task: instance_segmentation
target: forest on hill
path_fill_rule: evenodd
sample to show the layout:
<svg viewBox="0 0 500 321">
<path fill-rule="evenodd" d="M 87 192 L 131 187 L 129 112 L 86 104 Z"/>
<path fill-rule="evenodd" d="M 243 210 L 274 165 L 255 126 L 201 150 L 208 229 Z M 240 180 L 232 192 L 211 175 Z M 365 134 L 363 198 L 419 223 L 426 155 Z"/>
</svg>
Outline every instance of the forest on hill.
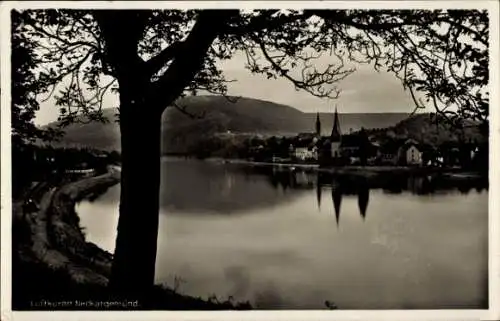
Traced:
<svg viewBox="0 0 500 321">
<path fill-rule="evenodd" d="M 223 136 L 229 132 L 231 139 L 240 140 L 250 136 L 292 136 L 302 132 L 313 132 L 315 128 L 316 113 L 304 113 L 295 108 L 267 101 L 249 98 L 240 98 L 229 100 L 221 96 L 189 96 L 178 100 L 177 105 L 190 114 L 189 116 L 173 107 L 167 108 L 163 115 L 162 144 L 162 153 L 190 153 L 198 148 L 205 140 Z M 104 109 L 103 113 L 108 122 L 75 123 L 63 128 L 64 135 L 59 142 L 52 143 L 57 147 L 89 147 L 108 151 L 115 150 L 120 151 L 119 127 L 115 120 L 116 109 Z M 402 113 L 339 113 L 342 132 L 356 131 L 362 128 L 383 128 L 391 126 L 406 118 L 408 114 Z M 329 135 L 333 122 L 333 115 L 328 113 L 320 113 L 323 135 Z M 53 123 L 48 126 L 57 127 L 58 123 Z"/>
<path fill-rule="evenodd" d="M 487 142 L 488 137 L 481 132 L 479 126 L 471 121 L 467 122 L 467 126 L 462 129 L 455 127 L 444 121 L 436 121 L 436 117 L 432 114 L 427 113 L 423 114 L 417 114 L 402 120 L 395 125 L 385 128 L 367 129 L 368 134 L 380 138 L 388 137 L 393 138 L 406 138 L 415 140 L 415 141 L 433 146 L 438 146 L 444 143 L 451 142 L 470 142 L 483 143 Z"/>
</svg>

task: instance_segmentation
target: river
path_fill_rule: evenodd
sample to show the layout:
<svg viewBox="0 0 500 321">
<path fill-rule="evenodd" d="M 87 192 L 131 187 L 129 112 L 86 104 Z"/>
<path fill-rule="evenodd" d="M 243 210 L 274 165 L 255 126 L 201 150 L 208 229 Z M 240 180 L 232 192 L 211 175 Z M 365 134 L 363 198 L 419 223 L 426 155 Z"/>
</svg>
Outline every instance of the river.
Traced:
<svg viewBox="0 0 500 321">
<path fill-rule="evenodd" d="M 341 309 L 396 309 L 487 308 L 488 272 L 488 183 L 481 180 L 454 181 L 440 177 L 383 176 L 367 178 L 359 177 L 334 177 L 329 174 L 259 168 L 236 164 L 174 159 L 163 159 L 161 184 L 161 204 L 156 273 L 156 281 L 174 287 L 181 293 L 206 298 L 213 295 L 223 300 L 231 297 L 236 301 L 250 301 L 254 307 L 262 309 L 323 309 L 327 300 Z M 114 186 L 97 199 L 76 204 L 88 240 L 112 252 L 115 240 L 120 186 Z"/>
</svg>

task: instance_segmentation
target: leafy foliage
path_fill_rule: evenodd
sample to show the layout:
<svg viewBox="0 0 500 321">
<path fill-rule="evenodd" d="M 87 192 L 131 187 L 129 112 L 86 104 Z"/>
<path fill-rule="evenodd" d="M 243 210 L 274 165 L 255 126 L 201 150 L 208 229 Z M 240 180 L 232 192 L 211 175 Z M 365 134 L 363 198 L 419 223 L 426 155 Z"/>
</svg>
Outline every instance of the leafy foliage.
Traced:
<svg viewBox="0 0 500 321">
<path fill-rule="evenodd" d="M 46 95 L 45 100 L 53 97 L 56 105 L 60 107 L 60 118 L 62 125 L 66 125 L 77 120 L 77 115 L 81 113 L 85 114 L 89 120 L 100 120 L 103 98 L 108 89 L 115 83 L 115 79 L 108 80 L 104 85 L 106 72 L 99 57 L 102 52 L 102 43 L 99 39 L 99 28 L 88 12 L 82 11 L 46 10 L 42 11 L 32 10 L 19 13 L 12 12 L 19 17 L 19 21 L 14 23 L 18 29 L 14 34 L 21 36 L 34 48 L 25 60 L 33 64 L 35 85 L 43 90 Z"/>
<path fill-rule="evenodd" d="M 53 128 L 41 129 L 35 126 L 32 121 L 40 107 L 38 99 L 39 95 L 47 93 L 47 88 L 38 83 L 35 71 L 36 63 L 32 58 L 36 49 L 36 45 L 28 40 L 26 36 L 23 32 L 22 17 L 18 12 L 13 11 L 12 16 L 12 20 L 15 27 L 13 31 L 11 40 L 12 46 L 11 65 L 12 63 L 12 88 L 12 106 L 11 110 L 12 114 L 11 118 L 12 122 L 12 143 L 15 148 L 25 144 L 32 143 L 37 139 L 50 140 L 58 137 L 60 132 Z"/>
<path fill-rule="evenodd" d="M 73 10 L 29 10 L 16 14 L 14 37 L 21 37 L 31 51 L 21 60 L 28 61 L 38 71 L 33 76 L 45 93 L 49 87 L 60 107 L 63 124 L 82 119 L 74 117 L 79 113 L 87 115 L 89 120 L 100 119 L 103 97 L 111 92 L 117 92 L 118 60 L 112 57 L 112 44 L 135 47 L 130 60 L 137 64 L 136 78 L 144 77 L 148 94 L 157 95 L 177 76 L 179 93 L 160 102 L 162 110 L 179 96 L 203 91 L 226 95 L 228 81 L 224 77 L 219 61 L 231 58 L 236 52 L 244 52 L 249 71 L 262 74 L 269 78 L 285 77 L 299 89 L 320 97 L 335 98 L 341 93 L 336 84 L 354 71 L 354 63 L 372 63 L 375 68 L 392 71 L 412 93 L 417 109 L 429 104 L 435 108 L 438 114 L 458 126 L 465 117 L 486 123 L 488 116 L 488 11 L 468 10 L 270 10 L 243 11 L 189 10 L 95 11 Z M 102 30 L 127 33 L 128 40 L 110 41 Z M 184 67 L 185 79 L 176 74 L 189 61 L 195 70 L 189 72 Z M 208 35 L 206 29 L 215 18 L 220 25 L 211 27 L 216 34 Z M 212 37 L 202 50 L 196 43 L 203 37 Z M 106 27 L 105 19 L 117 24 L 114 29 Z M 200 57 L 196 58 L 194 52 L 199 49 Z M 129 73 L 133 72 L 132 65 L 128 65 Z M 57 85 L 64 80 L 65 86 Z"/>
</svg>

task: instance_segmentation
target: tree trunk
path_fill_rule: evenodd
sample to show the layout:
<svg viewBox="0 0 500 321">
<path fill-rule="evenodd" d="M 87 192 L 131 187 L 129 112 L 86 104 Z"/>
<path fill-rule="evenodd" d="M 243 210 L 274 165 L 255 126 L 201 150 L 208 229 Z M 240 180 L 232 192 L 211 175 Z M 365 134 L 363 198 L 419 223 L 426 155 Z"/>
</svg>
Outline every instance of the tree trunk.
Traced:
<svg viewBox="0 0 500 321">
<path fill-rule="evenodd" d="M 147 64 L 137 54 L 137 45 L 144 32 L 148 17 L 148 13 L 131 10 L 115 11 L 102 10 L 93 13 L 98 22 L 106 44 L 106 59 L 119 82 L 120 90 L 120 120 L 122 155 L 122 168 L 119 222 L 110 285 L 110 289 L 114 294 L 138 297 L 144 294 L 154 285 L 154 279 L 157 243 L 159 208 L 161 112 L 180 95 L 193 79 L 202 66 L 209 48 L 230 17 L 237 15 L 239 11 L 229 10 L 214 11 L 210 10 L 201 13 L 184 43 L 187 49 L 175 57 L 165 74 L 154 83 L 150 83 L 151 74 Z"/>
<path fill-rule="evenodd" d="M 111 290 L 116 294 L 136 297 L 141 297 L 151 288 L 154 283 L 158 228 L 159 205 L 160 165 L 161 114 L 150 112 L 152 106 L 145 106 L 144 100 L 134 100 L 124 94 L 121 98 L 120 115 L 121 144 L 122 152 L 121 189 L 118 227 L 110 286 Z"/>
</svg>

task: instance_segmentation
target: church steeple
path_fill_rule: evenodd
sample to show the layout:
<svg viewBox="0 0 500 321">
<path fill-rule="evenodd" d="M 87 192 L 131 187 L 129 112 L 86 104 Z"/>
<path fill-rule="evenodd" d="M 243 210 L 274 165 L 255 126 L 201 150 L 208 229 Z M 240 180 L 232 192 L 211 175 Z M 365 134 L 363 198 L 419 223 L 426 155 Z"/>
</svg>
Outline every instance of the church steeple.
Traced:
<svg viewBox="0 0 500 321">
<path fill-rule="evenodd" d="M 340 123 L 339 121 L 337 109 L 337 106 L 335 106 L 334 121 L 330 139 L 332 141 L 340 141 L 341 137 Z"/>
<path fill-rule="evenodd" d="M 317 112 L 316 123 L 316 134 L 317 136 L 321 136 L 321 123 L 319 115 L 319 112 Z"/>
</svg>

